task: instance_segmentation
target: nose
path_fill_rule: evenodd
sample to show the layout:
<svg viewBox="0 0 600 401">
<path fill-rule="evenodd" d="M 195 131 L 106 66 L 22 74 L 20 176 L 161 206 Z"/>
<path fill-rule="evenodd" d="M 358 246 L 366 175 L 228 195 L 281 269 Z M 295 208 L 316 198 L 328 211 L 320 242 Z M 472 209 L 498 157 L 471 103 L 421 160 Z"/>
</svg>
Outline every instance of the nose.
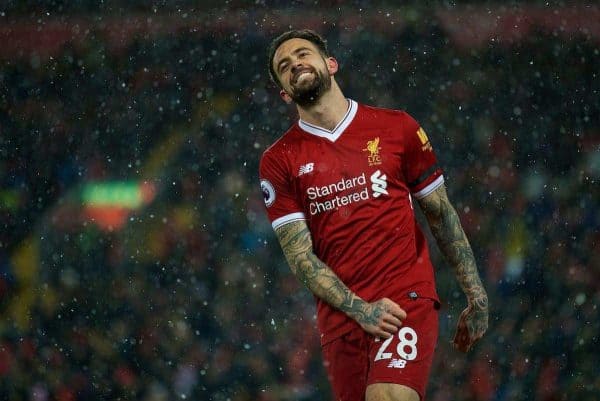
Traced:
<svg viewBox="0 0 600 401">
<path fill-rule="evenodd" d="M 304 63 L 303 65 L 302 62 L 297 56 L 296 58 L 292 59 L 292 74 L 297 71 L 299 70 L 297 69 L 304 67 Z"/>
<path fill-rule="evenodd" d="M 291 70 L 292 74 L 296 72 L 299 68 L 303 67 L 303 66 L 302 62 L 298 59 L 294 59 L 296 60 L 293 60 Z"/>
</svg>

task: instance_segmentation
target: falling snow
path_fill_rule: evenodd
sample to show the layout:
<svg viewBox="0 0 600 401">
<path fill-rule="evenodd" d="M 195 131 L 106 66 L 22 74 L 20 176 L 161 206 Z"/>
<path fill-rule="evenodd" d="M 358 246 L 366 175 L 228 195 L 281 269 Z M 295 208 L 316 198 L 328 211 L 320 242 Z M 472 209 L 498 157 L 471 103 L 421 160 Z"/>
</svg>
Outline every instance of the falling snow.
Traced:
<svg viewBox="0 0 600 401">
<path fill-rule="evenodd" d="M 290 273 L 266 216 L 257 177 L 259 155 L 295 121 L 296 109 L 283 103 L 267 72 L 266 50 L 273 35 L 290 28 L 311 27 L 324 34 L 341 68 L 336 78 L 346 95 L 360 102 L 409 111 L 425 127 L 444 170 L 448 191 L 472 244 L 491 301 L 491 320 L 488 335 L 466 356 L 448 345 L 465 300 L 452 273 L 431 241 L 441 300 L 440 335 L 427 396 L 431 400 L 596 399 L 600 386 L 597 361 L 600 327 L 600 132 L 598 7 L 535 2 L 537 6 L 493 5 L 461 7 L 444 3 L 434 10 L 417 3 L 398 9 L 393 1 L 377 10 L 368 2 L 314 2 L 226 1 L 220 10 L 183 1 L 184 6 L 117 2 L 6 2 L 0 6 L 0 256 L 1 335 L 0 346 L 0 398 L 15 400 L 263 400 L 328 400 L 330 395 L 315 323 L 314 300 Z"/>
</svg>

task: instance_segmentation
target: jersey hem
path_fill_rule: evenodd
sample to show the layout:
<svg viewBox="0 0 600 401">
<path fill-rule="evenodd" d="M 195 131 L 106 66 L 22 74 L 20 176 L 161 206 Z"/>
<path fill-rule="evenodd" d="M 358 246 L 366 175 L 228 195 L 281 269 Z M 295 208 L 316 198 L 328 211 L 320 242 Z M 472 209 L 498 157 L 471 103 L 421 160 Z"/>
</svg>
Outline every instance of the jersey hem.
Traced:
<svg viewBox="0 0 600 401">
<path fill-rule="evenodd" d="M 426 299 L 438 304 L 433 307 L 439 311 L 439 307 L 434 307 L 441 304 L 439 297 L 435 288 L 435 281 L 430 282 L 426 281 L 419 281 L 397 292 L 393 295 L 389 294 L 386 296 L 398 304 L 403 308 L 407 306 L 405 304 L 415 302 L 409 297 L 409 293 L 414 292 L 418 293 L 418 299 Z M 355 329 L 365 330 L 355 321 L 348 317 L 342 322 L 337 324 L 335 328 L 329 329 L 321 327 L 322 322 L 322 318 L 317 311 L 317 319 L 320 336 L 320 345 L 324 346 L 333 341 L 345 335 Z M 382 298 L 385 296 L 381 295 L 377 298 Z M 339 311 L 338 312 L 343 314 L 343 312 Z"/>
<path fill-rule="evenodd" d="M 329 333 L 321 333 L 320 338 L 320 342 L 321 346 L 324 346 L 339 338 L 356 329 L 365 330 L 356 323 L 355 325 L 347 324 L 341 327 L 336 330 Z"/>
</svg>

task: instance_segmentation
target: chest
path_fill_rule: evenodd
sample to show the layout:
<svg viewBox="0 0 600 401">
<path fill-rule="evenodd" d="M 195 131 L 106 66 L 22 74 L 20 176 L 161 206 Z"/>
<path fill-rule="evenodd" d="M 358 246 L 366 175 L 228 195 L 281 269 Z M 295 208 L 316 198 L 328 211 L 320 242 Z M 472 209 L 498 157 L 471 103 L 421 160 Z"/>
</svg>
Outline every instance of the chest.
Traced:
<svg viewBox="0 0 600 401">
<path fill-rule="evenodd" d="M 326 185 L 339 180 L 351 180 L 355 178 L 369 175 L 378 170 L 395 177 L 401 177 L 402 155 L 403 151 L 401 143 L 398 139 L 398 133 L 389 128 L 385 129 L 370 129 L 345 133 L 341 138 L 334 142 L 324 139 L 309 141 L 303 145 L 294 159 L 291 167 L 298 186 L 303 187 L 318 185 Z"/>
<path fill-rule="evenodd" d="M 398 133 L 389 128 L 381 128 L 347 132 L 335 142 L 324 139 L 309 141 L 300 149 L 292 164 L 294 185 L 299 198 L 306 204 L 316 201 L 334 200 L 340 205 L 362 203 L 367 200 L 376 200 L 381 201 L 390 196 L 394 190 L 403 186 L 402 161 L 403 148 Z"/>
</svg>

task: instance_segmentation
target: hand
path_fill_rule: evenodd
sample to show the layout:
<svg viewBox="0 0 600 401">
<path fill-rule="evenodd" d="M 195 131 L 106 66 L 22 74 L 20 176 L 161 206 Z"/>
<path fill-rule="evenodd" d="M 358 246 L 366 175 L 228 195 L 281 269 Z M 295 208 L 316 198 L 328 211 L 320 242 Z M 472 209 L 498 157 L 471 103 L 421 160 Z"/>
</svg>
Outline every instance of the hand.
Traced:
<svg viewBox="0 0 600 401">
<path fill-rule="evenodd" d="M 454 347 L 463 352 L 468 352 L 472 345 L 483 336 L 487 329 L 488 325 L 488 309 L 487 298 L 481 301 L 472 303 L 470 301 L 467 308 L 461 313 L 457 326 L 457 330 L 453 340 Z"/>
<path fill-rule="evenodd" d="M 402 324 L 402 320 L 406 318 L 407 314 L 399 305 L 387 298 L 384 298 L 372 303 L 366 303 L 360 314 L 356 319 L 357 323 L 368 333 L 376 337 L 387 339 L 397 332 Z"/>
</svg>

